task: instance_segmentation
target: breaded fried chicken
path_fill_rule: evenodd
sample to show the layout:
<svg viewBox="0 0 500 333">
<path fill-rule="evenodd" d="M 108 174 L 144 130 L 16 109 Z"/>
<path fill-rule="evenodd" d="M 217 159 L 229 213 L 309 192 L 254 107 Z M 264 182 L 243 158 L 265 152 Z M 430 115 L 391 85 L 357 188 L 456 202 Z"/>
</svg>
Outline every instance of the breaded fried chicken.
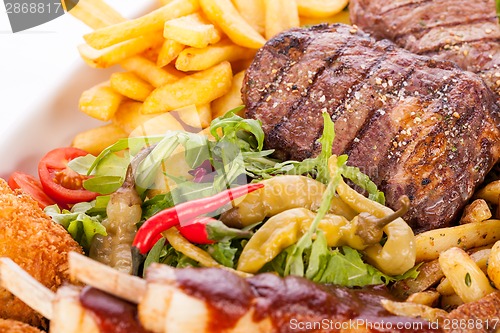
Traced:
<svg viewBox="0 0 500 333">
<path fill-rule="evenodd" d="M 81 246 L 73 240 L 63 227 L 54 222 L 43 212 L 32 198 L 18 191 L 12 191 L 4 180 L 0 178 L 0 256 L 9 257 L 36 279 L 54 292 L 64 281 L 69 279 L 67 255 L 71 251 L 82 252 Z M 0 288 L 0 318 L 18 320 L 40 328 L 46 326 L 46 321 L 42 316 L 4 289 Z"/>
<path fill-rule="evenodd" d="M 34 327 L 18 321 L 14 320 L 12 320 L 0 319 L 0 333 L 41 333 L 43 332 Z"/>
</svg>

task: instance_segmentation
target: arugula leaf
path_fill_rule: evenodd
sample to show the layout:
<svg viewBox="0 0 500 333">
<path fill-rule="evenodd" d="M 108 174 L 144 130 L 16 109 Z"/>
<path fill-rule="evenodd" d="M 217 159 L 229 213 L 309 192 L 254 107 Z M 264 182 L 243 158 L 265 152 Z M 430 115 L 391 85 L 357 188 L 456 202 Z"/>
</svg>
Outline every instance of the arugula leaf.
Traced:
<svg viewBox="0 0 500 333">
<path fill-rule="evenodd" d="M 314 219 L 309 229 L 299 240 L 294 246 L 292 254 L 288 257 L 285 270 L 285 274 L 289 274 L 301 276 L 304 276 L 304 265 L 303 256 L 304 252 L 312 246 L 312 237 L 316 232 L 319 223 L 330 209 L 331 203 L 336 193 L 336 189 L 340 181 L 341 177 L 340 171 L 347 160 L 346 154 L 338 157 L 336 162 L 337 164 L 336 173 L 332 176 L 322 197 L 322 201 Z"/>
<path fill-rule="evenodd" d="M 344 165 L 340 173 L 346 178 L 350 179 L 353 183 L 367 191 L 369 195 L 369 199 L 377 202 L 385 206 L 385 196 L 383 192 L 379 191 L 376 184 L 371 181 L 369 177 L 365 174 L 361 172 L 359 168 L 350 166 Z"/>
<path fill-rule="evenodd" d="M 143 202 L 142 207 L 142 220 L 144 221 L 148 219 L 159 212 L 163 210 L 174 206 L 174 202 L 171 193 L 170 193 L 156 195 L 156 196 Z"/>
<path fill-rule="evenodd" d="M 158 263 L 160 262 L 161 254 L 166 242 L 165 238 L 160 238 L 162 239 L 158 240 L 149 252 L 144 262 L 143 269 L 144 274 L 143 275 L 144 277 L 147 270 L 147 268 L 153 263 Z"/>
<path fill-rule="evenodd" d="M 227 227 L 222 221 L 217 220 L 209 223 L 205 227 L 207 232 L 208 238 L 211 240 L 223 242 L 234 239 L 249 239 L 254 234 L 249 230 L 245 230 Z"/>
<path fill-rule="evenodd" d="M 218 262 L 223 265 L 227 267 L 234 268 L 235 264 L 235 257 L 238 249 L 231 246 L 231 241 L 225 241 L 223 242 L 218 242 L 213 244 L 207 245 L 205 250 Z"/>
<path fill-rule="evenodd" d="M 61 210 L 57 205 L 47 206 L 44 210 L 46 214 L 50 216 L 54 222 L 60 224 L 69 232 L 73 239 L 77 241 L 84 249 L 87 253 L 90 248 L 91 243 L 95 235 L 99 234 L 105 236 L 107 235 L 105 227 L 101 224 L 103 217 L 99 215 L 93 216 L 87 215 L 87 211 L 91 210 L 94 206 L 90 203 L 81 203 L 76 205 L 70 210 Z"/>
</svg>

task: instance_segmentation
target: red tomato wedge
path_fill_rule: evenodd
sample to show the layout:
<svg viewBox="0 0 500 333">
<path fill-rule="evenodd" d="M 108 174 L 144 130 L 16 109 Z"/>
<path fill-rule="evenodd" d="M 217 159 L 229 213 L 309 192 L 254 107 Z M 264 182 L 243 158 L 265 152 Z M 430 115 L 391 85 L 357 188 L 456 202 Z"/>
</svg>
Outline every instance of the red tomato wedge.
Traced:
<svg viewBox="0 0 500 333">
<path fill-rule="evenodd" d="M 21 189 L 25 193 L 29 195 L 38 202 L 39 206 L 43 209 L 47 206 L 57 203 L 47 195 L 44 191 L 40 182 L 36 178 L 31 175 L 20 172 L 13 172 L 8 181 L 8 185 L 14 190 L 17 189 Z"/>
<path fill-rule="evenodd" d="M 88 153 L 80 149 L 69 147 L 55 149 L 47 153 L 41 160 L 38 166 L 38 171 L 40 180 L 45 193 L 54 199 L 58 203 L 70 204 L 94 200 L 98 194 L 84 189 L 83 182 L 90 177 L 81 175 L 71 169 L 67 166 L 70 161 L 78 157 L 87 155 Z"/>
</svg>

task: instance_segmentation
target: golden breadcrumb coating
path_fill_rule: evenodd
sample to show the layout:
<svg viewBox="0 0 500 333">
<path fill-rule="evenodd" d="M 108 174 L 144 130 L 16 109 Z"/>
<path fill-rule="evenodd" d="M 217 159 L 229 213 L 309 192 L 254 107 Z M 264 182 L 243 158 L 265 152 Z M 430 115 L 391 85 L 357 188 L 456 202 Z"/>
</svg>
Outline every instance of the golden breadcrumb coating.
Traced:
<svg viewBox="0 0 500 333">
<path fill-rule="evenodd" d="M 9 257 L 32 276 L 54 292 L 64 281 L 69 280 L 67 255 L 71 251 L 82 252 L 81 247 L 71 237 L 62 226 L 54 222 L 43 212 L 32 198 L 17 190 L 13 192 L 4 180 L 0 178 L 0 256 Z M 0 287 L 0 318 L 13 319 L 21 321 L 37 327 L 46 327 L 46 321 L 43 317 L 4 289 Z"/>
<path fill-rule="evenodd" d="M 24 323 L 14 320 L 12 320 L 0 319 L 0 333 L 41 333 L 43 332 L 34 327 Z"/>
</svg>

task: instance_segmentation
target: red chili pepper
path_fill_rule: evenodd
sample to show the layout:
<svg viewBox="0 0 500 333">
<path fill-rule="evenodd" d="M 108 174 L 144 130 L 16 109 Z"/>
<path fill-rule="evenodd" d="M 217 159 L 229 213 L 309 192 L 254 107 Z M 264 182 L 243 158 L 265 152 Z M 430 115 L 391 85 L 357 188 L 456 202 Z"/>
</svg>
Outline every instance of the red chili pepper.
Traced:
<svg viewBox="0 0 500 333">
<path fill-rule="evenodd" d="M 212 244 L 216 242 L 208 238 L 208 234 L 206 229 L 206 225 L 217 220 L 211 217 L 206 216 L 202 216 L 195 219 L 191 224 L 184 226 L 179 226 L 178 228 L 182 236 L 183 236 L 189 241 L 196 244 Z"/>
<path fill-rule="evenodd" d="M 192 224 L 196 217 L 214 211 L 235 199 L 244 195 L 262 188 L 265 185 L 261 183 L 254 183 L 223 191 L 213 196 L 182 203 L 176 206 L 164 210 L 153 216 L 142 225 L 136 234 L 132 245 L 142 254 L 147 254 L 158 240 L 158 235 L 162 232 L 174 226 L 180 225 L 183 227 Z"/>
<path fill-rule="evenodd" d="M 184 238 L 193 243 L 200 244 L 212 244 L 216 242 L 208 238 L 208 234 L 206 230 L 206 225 L 217 220 L 211 217 L 206 216 L 202 216 L 194 219 L 192 223 L 183 227 L 177 225 L 177 227 Z M 153 243 L 155 244 L 163 237 L 160 232 L 154 239 Z"/>
</svg>

